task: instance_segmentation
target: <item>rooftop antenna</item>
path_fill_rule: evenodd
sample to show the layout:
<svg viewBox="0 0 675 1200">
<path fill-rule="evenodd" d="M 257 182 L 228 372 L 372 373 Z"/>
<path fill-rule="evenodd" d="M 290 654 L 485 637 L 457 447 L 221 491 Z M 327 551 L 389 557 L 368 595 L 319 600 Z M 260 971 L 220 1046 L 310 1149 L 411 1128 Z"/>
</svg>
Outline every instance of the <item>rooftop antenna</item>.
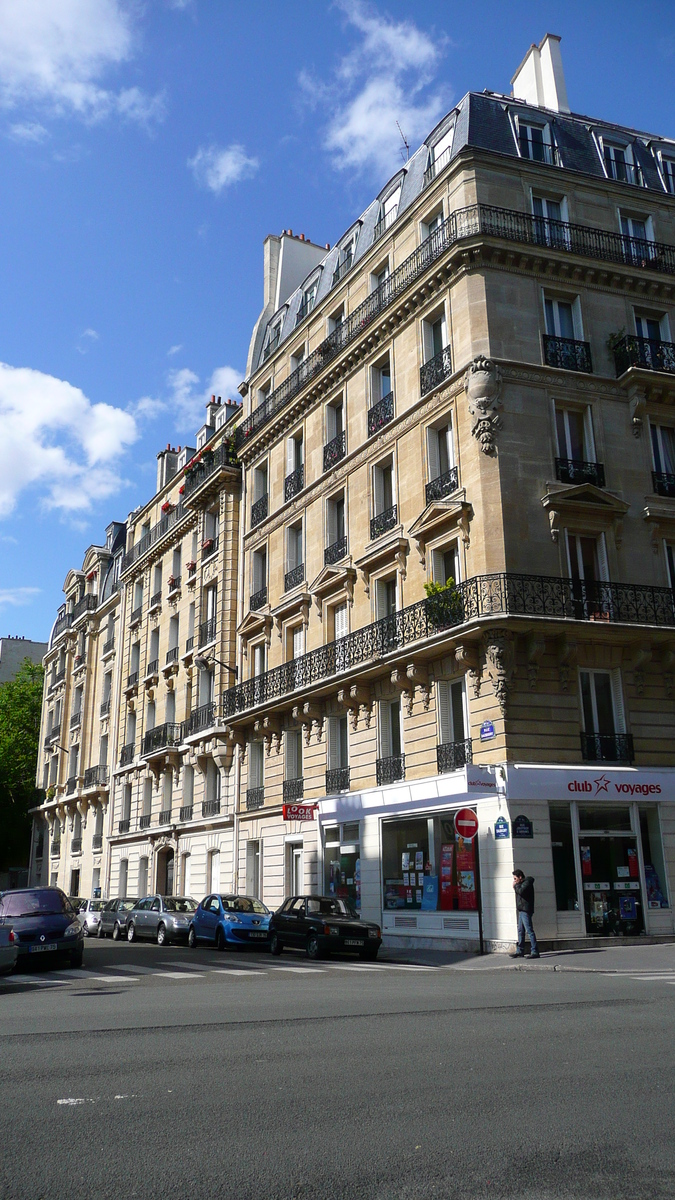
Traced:
<svg viewBox="0 0 675 1200">
<path fill-rule="evenodd" d="M 408 161 L 410 151 L 409 144 L 403 131 L 401 128 L 400 123 L 396 119 L 396 124 L 402 139 L 405 149 L 405 157 L 404 161 Z M 403 149 L 401 149 L 401 154 L 403 158 Z"/>
</svg>

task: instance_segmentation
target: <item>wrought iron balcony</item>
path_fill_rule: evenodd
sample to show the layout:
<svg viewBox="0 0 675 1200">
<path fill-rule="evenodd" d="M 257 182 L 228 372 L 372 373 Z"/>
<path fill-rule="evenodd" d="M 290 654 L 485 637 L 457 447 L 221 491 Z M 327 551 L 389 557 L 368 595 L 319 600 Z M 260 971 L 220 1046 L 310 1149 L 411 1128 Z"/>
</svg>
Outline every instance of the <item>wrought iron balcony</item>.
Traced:
<svg viewBox="0 0 675 1200">
<path fill-rule="evenodd" d="M 251 511 L 251 528 L 253 528 L 267 518 L 268 512 L 268 504 L 269 498 L 267 494 L 252 504 Z"/>
<path fill-rule="evenodd" d="M 171 821 L 171 809 L 167 809 L 160 811 L 158 821 L 158 823 L 161 825 L 169 824 Z"/>
<path fill-rule="evenodd" d="M 80 726 L 82 719 L 82 710 L 80 709 L 72 714 L 70 720 L 70 729 L 76 728 Z"/>
<path fill-rule="evenodd" d="M 189 466 L 186 470 L 184 488 L 184 503 L 206 482 L 218 472 L 225 469 L 231 469 L 240 470 L 233 444 L 231 439 L 225 439 L 212 451 L 207 449 L 203 451 L 201 460 Z"/>
<path fill-rule="evenodd" d="M 425 490 L 426 503 L 429 504 L 430 502 L 440 500 L 454 492 L 458 487 L 458 467 L 453 467 L 428 483 Z"/>
<path fill-rule="evenodd" d="M 71 839 L 71 843 L 70 848 L 73 855 L 77 854 L 81 854 L 82 850 L 82 838 L 80 837 L 74 838 Z"/>
<path fill-rule="evenodd" d="M 169 595 L 181 588 L 181 575 L 177 575 L 169 578 L 168 583 L 168 591 Z"/>
<path fill-rule="evenodd" d="M 643 338 L 631 335 L 627 335 L 614 346 L 614 355 L 617 378 L 631 367 L 659 372 L 675 373 L 675 343 Z"/>
<path fill-rule="evenodd" d="M 284 803 L 291 803 L 304 797 L 304 778 L 297 778 L 295 779 L 285 779 L 283 782 L 283 799 Z"/>
<path fill-rule="evenodd" d="M 66 612 L 57 618 L 54 629 L 54 638 L 58 637 L 65 629 L 69 628 L 73 621 L 73 616 L 72 612 Z"/>
<path fill-rule="evenodd" d="M 154 677 L 158 675 L 159 669 L 159 659 L 155 658 L 147 664 L 146 673 L 146 679 Z"/>
<path fill-rule="evenodd" d="M 50 854 L 52 858 L 59 858 L 61 850 L 61 845 L 60 841 L 54 840 L 51 844 L 50 850 Z"/>
<path fill-rule="evenodd" d="M 264 785 L 263 787 L 249 788 L 246 793 L 246 810 L 252 810 L 260 808 L 264 806 Z"/>
<path fill-rule="evenodd" d="M 422 397 L 452 375 L 452 355 L 450 346 L 447 346 L 436 355 L 423 364 L 420 370 L 420 390 Z"/>
<path fill-rule="evenodd" d="M 77 787 L 77 776 L 72 776 L 67 779 L 66 784 L 66 794 L 72 794 L 76 791 Z"/>
<path fill-rule="evenodd" d="M 284 500 L 287 501 L 291 499 L 301 491 L 304 485 L 304 463 L 286 477 L 284 481 Z"/>
<path fill-rule="evenodd" d="M 325 778 L 326 795 L 332 795 L 344 791 L 349 791 L 350 785 L 350 767 L 340 767 L 332 769 L 326 771 Z"/>
<path fill-rule="evenodd" d="M 184 722 L 184 737 L 191 736 L 213 726 L 215 722 L 215 703 L 211 702 L 194 709 Z"/>
<path fill-rule="evenodd" d="M 268 591 L 267 586 L 264 586 L 250 596 L 249 606 L 251 611 L 257 611 L 267 604 Z"/>
<path fill-rule="evenodd" d="M 185 653 L 187 654 L 193 651 L 195 639 L 193 635 L 186 639 L 185 648 Z"/>
<path fill-rule="evenodd" d="M 437 767 L 439 774 L 454 771 L 472 763 L 472 745 L 471 738 L 463 741 L 437 744 Z"/>
<path fill-rule="evenodd" d="M 298 309 L 296 320 L 296 326 L 301 323 L 304 319 L 312 310 L 314 306 L 316 298 L 316 287 L 309 295 L 304 297 Z"/>
<path fill-rule="evenodd" d="M 445 167 L 449 163 L 451 155 L 451 147 L 449 146 L 441 154 L 438 159 L 434 159 L 425 170 L 423 182 L 424 187 L 428 186 L 433 180 Z"/>
<path fill-rule="evenodd" d="M 181 502 L 169 511 L 163 514 L 159 522 L 153 527 L 141 536 L 138 542 L 129 548 L 123 557 L 121 569 L 123 573 L 158 542 L 188 514 Z"/>
<path fill-rule="evenodd" d="M 375 226 L 373 238 L 374 241 L 378 240 L 387 229 L 393 224 L 397 217 L 398 213 L 398 203 L 391 210 L 381 216 Z"/>
<path fill-rule="evenodd" d="M 103 787 L 107 786 L 108 782 L 109 773 L 107 765 L 96 765 L 86 769 L 84 776 L 84 788 L 88 788 L 98 786 Z"/>
<path fill-rule="evenodd" d="M 400 754 L 384 758 L 378 758 L 376 761 L 376 777 L 378 786 L 386 785 L 396 782 L 405 778 L 405 754 Z"/>
<path fill-rule="evenodd" d="M 130 619 L 130 626 L 133 626 L 141 621 L 142 613 L 142 605 L 131 611 Z"/>
<path fill-rule="evenodd" d="M 162 594 L 161 590 L 156 592 L 151 596 L 150 603 L 150 611 L 161 606 Z"/>
<path fill-rule="evenodd" d="M 427 598 L 298 658 L 232 687 L 223 695 L 223 717 L 227 718 L 290 694 L 298 688 L 313 685 L 381 658 L 391 652 L 402 650 L 466 623 L 493 616 L 533 616 L 562 620 L 601 621 L 633 625 L 675 628 L 675 596 L 670 588 L 610 582 L 591 583 L 563 577 L 496 573 L 473 577 L 460 583 L 450 592 Z"/>
<path fill-rule="evenodd" d="M 285 591 L 289 591 L 298 586 L 304 581 L 305 575 L 305 571 L 304 562 L 296 566 L 289 571 L 285 573 Z"/>
<path fill-rule="evenodd" d="M 394 416 L 394 396 L 392 391 L 386 395 L 368 410 L 368 437 L 372 436 L 376 433 L 392 420 Z"/>
<path fill-rule="evenodd" d="M 219 535 L 214 535 L 216 536 L 205 539 L 202 545 L 202 559 L 203 561 L 215 555 L 219 548 Z"/>
<path fill-rule="evenodd" d="M 524 132 L 521 132 L 519 136 L 519 144 L 521 157 L 533 161 L 549 165 L 560 166 L 560 158 L 557 146 L 544 142 L 537 142 L 530 140 Z"/>
<path fill-rule="evenodd" d="M 109 639 L 104 643 L 103 648 L 103 655 L 105 656 L 109 654 L 114 650 L 115 642 L 114 637 Z"/>
<path fill-rule="evenodd" d="M 370 524 L 370 537 L 371 541 L 381 536 L 396 526 L 398 518 L 397 515 L 397 505 L 393 505 L 371 519 Z"/>
<path fill-rule="evenodd" d="M 55 674 L 54 681 L 55 685 L 65 680 L 66 674 L 66 670 L 65 665 L 62 669 L 58 670 Z"/>
<path fill-rule="evenodd" d="M 622 762 L 631 763 L 634 759 L 633 737 L 629 734 L 620 734 L 606 735 L 581 733 L 581 747 L 582 757 L 585 761 L 596 762 Z"/>
<path fill-rule="evenodd" d="M 199 626 L 199 634 L 198 643 L 200 649 L 211 642 L 215 640 L 217 628 L 217 619 L 213 617 L 203 622 Z"/>
<path fill-rule="evenodd" d="M 218 815 L 220 812 L 221 807 L 220 800 L 216 799 L 202 802 L 202 817 L 210 817 Z"/>
<path fill-rule="evenodd" d="M 140 671 L 136 670 L 128 674 L 127 681 L 126 689 L 130 689 L 138 685 L 139 677 L 139 672 Z"/>
<path fill-rule="evenodd" d="M 107 696 L 101 703 L 100 708 L 100 715 L 105 716 L 109 714 L 111 706 L 111 697 Z"/>
<path fill-rule="evenodd" d="M 120 757 L 120 766 L 130 765 L 134 758 L 134 751 L 135 747 L 134 743 L 129 743 L 121 746 Z"/>
<path fill-rule="evenodd" d="M 279 326 L 268 339 L 263 350 L 263 361 L 266 361 L 268 357 L 272 354 L 279 344 L 281 336 L 281 326 Z"/>
<path fill-rule="evenodd" d="M 324 551 L 324 565 L 332 565 L 340 561 L 346 555 L 347 549 L 347 534 L 329 546 Z"/>
<path fill-rule="evenodd" d="M 93 594 L 86 594 L 77 601 L 74 606 L 72 612 L 73 619 L 75 619 L 84 612 L 95 610 L 98 604 L 98 597 Z"/>
<path fill-rule="evenodd" d="M 583 373 L 593 373 L 590 346 L 588 342 L 573 339 L 543 335 L 544 363 L 550 367 Z"/>
<path fill-rule="evenodd" d="M 675 474 L 663 472 L 652 472 L 653 489 L 656 494 L 673 498 L 675 498 Z"/>
<path fill-rule="evenodd" d="M 555 458 L 555 471 L 557 480 L 569 484 L 590 483 L 600 488 L 605 488 L 605 480 L 604 465 L 596 462 L 591 462 L 575 459 Z"/>
<path fill-rule="evenodd" d="M 323 447 L 323 468 L 324 472 L 329 470 L 346 455 L 346 433 L 344 430 Z"/>
<path fill-rule="evenodd" d="M 179 646 L 175 646 L 168 649 L 166 653 L 165 665 L 167 665 L 177 661 L 179 653 Z"/>
<path fill-rule="evenodd" d="M 179 746 L 182 740 L 182 725 L 178 722 L 168 722 L 147 731 L 143 738 L 141 754 L 145 757 L 168 748 Z"/>
<path fill-rule="evenodd" d="M 147 813 L 140 816 L 139 821 L 139 829 L 146 829 L 150 827 L 151 823 L 151 814 Z"/>
<path fill-rule="evenodd" d="M 349 271 L 353 264 L 354 258 L 353 254 L 346 255 L 337 265 L 333 273 L 332 282 L 332 287 L 343 278 Z"/>
<path fill-rule="evenodd" d="M 101 834 L 94 834 L 92 837 L 92 847 L 93 851 L 101 850 L 102 846 L 103 838 Z"/>
<path fill-rule="evenodd" d="M 180 807 L 179 812 L 179 821 L 188 821 L 192 820 L 193 814 L 193 805 L 185 805 Z"/>
<path fill-rule="evenodd" d="M 129 832 L 130 826 L 130 818 L 121 819 L 118 823 L 118 833 L 123 834 Z"/>
</svg>

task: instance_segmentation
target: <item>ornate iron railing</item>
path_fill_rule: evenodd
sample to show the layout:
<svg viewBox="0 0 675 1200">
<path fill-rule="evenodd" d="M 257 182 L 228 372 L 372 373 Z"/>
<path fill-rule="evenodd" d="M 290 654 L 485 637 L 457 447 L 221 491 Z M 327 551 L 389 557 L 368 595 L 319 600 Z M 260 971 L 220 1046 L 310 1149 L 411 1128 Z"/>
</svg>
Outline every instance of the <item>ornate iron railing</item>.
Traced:
<svg viewBox="0 0 675 1200">
<path fill-rule="evenodd" d="M 246 809 L 251 810 L 263 807 L 264 805 L 264 787 L 248 788 L 246 794 Z"/>
<path fill-rule="evenodd" d="M 239 465 L 230 439 L 224 439 L 215 450 L 202 451 L 202 459 L 187 468 L 185 474 L 184 491 L 184 500 L 186 500 L 200 488 L 202 484 L 218 470 L 223 467 L 238 468 Z"/>
<path fill-rule="evenodd" d="M 304 562 L 296 566 L 286 573 L 284 579 L 285 591 L 289 591 L 303 582 L 305 577 L 305 571 Z"/>
<path fill-rule="evenodd" d="M 168 591 L 169 595 L 181 588 L 181 575 L 169 577 L 168 584 Z"/>
<path fill-rule="evenodd" d="M 135 746 L 133 742 L 122 746 L 120 753 L 120 766 L 130 765 L 134 758 L 134 752 Z"/>
<path fill-rule="evenodd" d="M 72 612 L 73 619 L 75 619 L 84 612 L 95 610 L 98 604 L 98 599 L 96 595 L 90 594 L 86 594 L 77 601 L 74 606 Z"/>
<path fill-rule="evenodd" d="M 560 159 L 556 145 L 543 142 L 535 142 L 528 138 L 526 132 L 522 131 L 519 135 L 519 144 L 521 157 L 533 161 L 556 166 L 560 166 Z"/>
<path fill-rule="evenodd" d="M 143 738 L 141 754 L 147 756 L 163 749 L 180 745 L 182 740 L 182 724 L 178 722 L 167 722 L 146 732 Z"/>
<path fill-rule="evenodd" d="M 199 631 L 198 644 L 200 648 L 215 640 L 216 636 L 217 620 L 213 617 L 199 624 Z"/>
<path fill-rule="evenodd" d="M 671 588 L 609 582 L 592 583 L 568 578 L 505 573 L 474 576 L 458 584 L 455 590 L 425 599 L 298 658 L 232 687 L 223 695 L 223 716 L 227 718 L 262 703 L 266 703 L 339 674 L 473 620 L 496 615 L 520 615 L 575 620 L 600 620 L 615 623 L 675 627 L 675 597 Z"/>
<path fill-rule="evenodd" d="M 250 596 L 249 606 L 251 611 L 256 611 L 266 605 L 268 592 L 267 586 L 264 586 Z"/>
<path fill-rule="evenodd" d="M 118 832 L 121 834 L 129 832 L 130 826 L 130 818 L 121 819 L 118 823 Z"/>
<path fill-rule="evenodd" d="M 185 652 L 186 654 L 190 653 L 193 649 L 195 640 L 194 635 L 192 635 L 186 639 L 185 648 Z"/>
<path fill-rule="evenodd" d="M 210 702 L 193 710 L 184 722 L 183 736 L 187 737 L 195 734 L 214 725 L 215 719 L 215 711 L 216 707 L 214 702 Z"/>
<path fill-rule="evenodd" d="M 220 800 L 214 799 L 202 803 L 202 817 L 209 817 L 217 815 L 220 813 L 221 807 Z"/>
<path fill-rule="evenodd" d="M 390 392 L 368 410 L 368 437 L 372 436 L 393 420 L 394 414 L 394 399 L 393 392 Z"/>
<path fill-rule="evenodd" d="M 604 465 L 600 463 L 575 459 L 555 458 L 555 465 L 556 479 L 562 482 L 570 484 L 576 484 L 584 482 L 593 484 L 600 488 L 605 488 L 605 480 Z"/>
<path fill-rule="evenodd" d="M 268 513 L 268 495 L 266 494 L 253 504 L 251 508 L 251 528 L 255 527 L 267 517 Z"/>
<path fill-rule="evenodd" d="M 150 603 L 150 610 L 154 609 L 161 606 L 162 594 L 161 590 L 156 592 L 151 596 Z"/>
<path fill-rule="evenodd" d="M 142 617 L 142 606 L 138 606 L 137 608 L 131 611 L 130 618 L 130 625 L 132 626 L 140 622 Z"/>
<path fill-rule="evenodd" d="M 216 554 L 219 548 L 219 535 L 215 535 L 215 536 L 205 539 L 202 545 L 202 562 Z"/>
<path fill-rule="evenodd" d="M 82 720 L 82 710 L 80 709 L 72 714 L 70 718 L 70 723 L 69 725 L 70 729 L 74 729 L 80 725 Z"/>
<path fill-rule="evenodd" d="M 169 824 L 171 821 L 171 809 L 160 811 L 158 821 L 159 825 Z"/>
<path fill-rule="evenodd" d="M 94 851 L 101 850 L 102 846 L 103 839 L 101 834 L 94 834 L 92 838 L 92 848 Z"/>
<path fill-rule="evenodd" d="M 624 160 L 614 159 L 605 151 L 604 160 L 607 176 L 611 180 L 629 183 L 641 187 L 643 183 L 641 170 L 638 164 L 630 163 Z"/>
<path fill-rule="evenodd" d="M 633 736 L 629 734 L 602 735 L 598 734 L 581 733 L 581 749 L 582 757 L 585 761 L 598 762 L 608 761 L 615 762 L 632 762 L 634 758 Z"/>
<path fill-rule="evenodd" d="M 159 659 L 155 658 L 148 663 L 146 670 L 146 679 L 157 675 L 159 670 Z"/>
<path fill-rule="evenodd" d="M 437 744 L 437 769 L 440 774 L 456 770 L 472 763 L 472 743 L 471 739 L 457 742 Z"/>
<path fill-rule="evenodd" d="M 452 375 L 452 355 L 450 346 L 447 346 L 436 355 L 423 364 L 420 369 L 420 390 L 422 397 Z"/>
<path fill-rule="evenodd" d="M 179 812 L 179 821 L 187 821 L 192 820 L 193 814 L 193 805 L 185 805 L 180 807 Z"/>
<path fill-rule="evenodd" d="M 312 310 L 314 306 L 316 298 L 316 287 L 310 294 L 304 297 L 298 309 L 296 317 L 296 326 L 301 323 Z"/>
<path fill-rule="evenodd" d="M 441 499 L 458 489 L 458 467 L 453 467 L 428 483 L 425 490 L 426 502 L 428 504 L 432 501 Z"/>
<path fill-rule="evenodd" d="M 675 373 L 675 343 L 627 335 L 614 346 L 614 355 L 617 378 L 631 367 L 635 367 L 658 372 Z"/>
<path fill-rule="evenodd" d="M 108 782 L 108 778 L 109 774 L 107 765 L 96 765 L 86 769 L 84 775 L 84 788 L 99 786 L 106 786 Z"/>
<path fill-rule="evenodd" d="M 376 778 L 378 786 L 386 785 L 401 780 L 405 778 L 405 754 L 400 754 L 376 760 Z"/>
<path fill-rule="evenodd" d="M 352 266 L 354 261 L 354 256 L 353 252 L 344 257 L 336 266 L 333 273 L 332 282 L 332 287 L 343 278 L 348 273 Z"/>
<path fill-rule="evenodd" d="M 659 495 L 675 498 L 675 474 L 663 472 L 652 472 L 653 488 L 655 493 Z"/>
<path fill-rule="evenodd" d="M 592 365 L 590 343 L 574 339 L 543 335 L 544 363 L 551 367 L 584 373 L 592 373 Z"/>
<path fill-rule="evenodd" d="M 304 465 L 301 465 L 284 479 L 284 500 L 287 501 L 297 495 L 304 485 Z"/>
<path fill-rule="evenodd" d="M 104 656 L 112 652 L 114 649 L 115 642 L 113 637 L 108 640 L 104 643 L 102 652 Z"/>
<path fill-rule="evenodd" d="M 438 158 L 430 162 L 424 173 L 423 186 L 426 187 L 445 167 L 450 162 L 451 152 L 451 146 L 448 146 L 441 154 Z"/>
<path fill-rule="evenodd" d="M 371 541 L 382 535 L 396 526 L 397 522 L 397 505 L 394 505 L 378 514 L 370 520 L 370 537 Z"/>
<path fill-rule="evenodd" d="M 281 335 L 281 324 L 268 339 L 263 349 L 263 363 L 274 351 L 279 343 Z"/>
<path fill-rule="evenodd" d="M 290 803 L 304 797 L 304 778 L 297 778 L 295 779 L 285 779 L 283 782 L 283 799 L 284 803 Z"/>
<path fill-rule="evenodd" d="M 150 827 L 151 823 L 151 814 L 147 813 L 140 816 L 139 821 L 139 829 L 146 829 Z"/>
<path fill-rule="evenodd" d="M 73 621 L 73 613 L 66 613 L 57 618 L 54 629 L 54 639 L 62 633 L 64 629 L 69 628 Z"/>
<path fill-rule="evenodd" d="M 346 555 L 347 549 L 347 537 L 346 534 L 344 536 L 324 549 L 324 565 L 331 565 L 336 563 Z"/>
<path fill-rule="evenodd" d="M 349 791 L 350 785 L 350 767 L 340 767 L 331 769 L 326 771 L 325 782 L 326 794 L 331 795 L 343 791 Z"/>
<path fill-rule="evenodd" d="M 75 792 L 77 788 L 77 784 L 78 780 L 76 775 L 72 777 L 69 777 L 66 781 L 66 794 L 71 794 Z"/>
<path fill-rule="evenodd" d="M 177 661 L 179 653 L 179 647 L 175 646 L 168 649 L 166 653 L 165 664 L 166 665 Z"/>
<path fill-rule="evenodd" d="M 111 706 L 111 697 L 109 696 L 103 700 L 100 705 L 100 715 L 104 716 L 109 714 Z"/>
<path fill-rule="evenodd" d="M 345 456 L 346 450 L 346 432 L 344 430 L 323 447 L 323 467 L 324 471 L 328 471 Z"/>
<path fill-rule="evenodd" d="M 123 573 L 140 558 L 153 546 L 159 541 L 177 524 L 187 515 L 181 502 L 176 507 L 162 516 L 159 522 L 140 538 L 138 542 L 129 548 L 123 557 L 121 569 Z"/>
</svg>

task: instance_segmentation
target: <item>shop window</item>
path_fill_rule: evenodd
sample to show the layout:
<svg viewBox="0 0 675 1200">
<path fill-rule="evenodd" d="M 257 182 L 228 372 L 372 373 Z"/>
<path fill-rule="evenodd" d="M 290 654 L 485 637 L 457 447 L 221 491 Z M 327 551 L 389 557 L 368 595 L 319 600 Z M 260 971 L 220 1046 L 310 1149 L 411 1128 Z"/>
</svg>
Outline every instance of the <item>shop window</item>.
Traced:
<svg viewBox="0 0 675 1200">
<path fill-rule="evenodd" d="M 551 840 L 557 911 L 578 911 L 578 898 L 575 866 L 574 845 L 570 805 L 550 806 Z"/>
<path fill-rule="evenodd" d="M 478 906 L 477 885 L 476 839 L 468 841 L 456 835 L 453 813 L 442 813 L 423 818 L 385 821 L 382 826 L 382 863 L 385 910 L 424 911 L 476 911 Z"/>
<path fill-rule="evenodd" d="M 667 888 L 667 882 L 658 811 L 655 806 L 640 806 L 639 810 L 642 847 L 647 895 L 646 900 L 648 910 L 657 910 L 669 907 Z"/>
<path fill-rule="evenodd" d="M 259 899 L 261 898 L 261 892 L 262 846 L 260 840 L 248 840 L 246 844 L 246 895 Z"/>
<path fill-rule="evenodd" d="M 359 822 L 350 822 L 326 828 L 324 839 L 324 865 L 326 894 L 335 895 L 350 902 L 358 912 L 361 907 L 360 844 Z"/>
<path fill-rule="evenodd" d="M 290 842 L 286 844 L 285 880 L 286 886 L 286 894 L 292 896 L 304 895 L 304 860 L 303 843 L 299 842 Z"/>
</svg>

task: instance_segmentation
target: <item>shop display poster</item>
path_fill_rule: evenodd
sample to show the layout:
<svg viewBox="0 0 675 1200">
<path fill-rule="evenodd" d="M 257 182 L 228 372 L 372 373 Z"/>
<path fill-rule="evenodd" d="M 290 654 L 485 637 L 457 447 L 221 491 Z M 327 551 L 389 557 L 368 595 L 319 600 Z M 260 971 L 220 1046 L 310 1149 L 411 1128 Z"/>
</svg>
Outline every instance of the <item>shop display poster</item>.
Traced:
<svg viewBox="0 0 675 1200">
<path fill-rule="evenodd" d="M 589 845 L 580 845 L 580 853 L 582 869 L 582 874 L 589 877 L 592 873 L 591 850 Z"/>
<path fill-rule="evenodd" d="M 438 906 L 438 876 L 426 876 L 423 883 L 421 906 L 422 910 L 436 911 Z"/>
<path fill-rule="evenodd" d="M 628 848 L 627 853 L 630 878 L 639 878 L 639 868 L 637 852 L 636 848 Z"/>
<path fill-rule="evenodd" d="M 637 917 L 637 910 L 635 896 L 621 896 L 619 900 L 620 919 L 625 920 L 635 920 Z"/>
</svg>

